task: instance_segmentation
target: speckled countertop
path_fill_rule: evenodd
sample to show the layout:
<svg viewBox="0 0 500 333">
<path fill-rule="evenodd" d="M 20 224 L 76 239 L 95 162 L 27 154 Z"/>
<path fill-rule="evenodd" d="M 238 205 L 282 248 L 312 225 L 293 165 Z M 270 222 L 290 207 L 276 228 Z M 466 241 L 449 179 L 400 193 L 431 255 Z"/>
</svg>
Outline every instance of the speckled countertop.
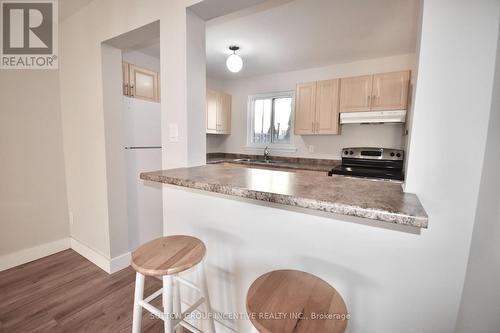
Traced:
<svg viewBox="0 0 500 333">
<path fill-rule="evenodd" d="M 413 194 L 403 192 L 400 184 L 392 182 L 353 178 L 335 175 L 331 178 L 325 175 L 254 168 L 222 164 L 209 164 L 204 166 L 148 172 L 140 174 L 141 179 L 241 197 L 306 208 L 338 214 L 359 217 L 422 228 L 428 228 L 428 217 L 417 196 Z"/>
</svg>

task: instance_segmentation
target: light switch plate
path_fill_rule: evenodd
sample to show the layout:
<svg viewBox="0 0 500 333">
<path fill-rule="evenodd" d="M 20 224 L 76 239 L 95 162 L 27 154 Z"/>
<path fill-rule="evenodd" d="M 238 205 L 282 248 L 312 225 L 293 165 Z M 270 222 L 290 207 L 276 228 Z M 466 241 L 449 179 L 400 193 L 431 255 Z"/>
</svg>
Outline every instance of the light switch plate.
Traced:
<svg viewBox="0 0 500 333">
<path fill-rule="evenodd" d="M 169 142 L 177 142 L 179 141 L 178 130 L 178 124 L 176 123 L 173 123 L 169 124 Z"/>
<path fill-rule="evenodd" d="M 314 146 L 313 145 L 309 145 L 308 148 L 309 153 L 314 153 Z"/>
</svg>

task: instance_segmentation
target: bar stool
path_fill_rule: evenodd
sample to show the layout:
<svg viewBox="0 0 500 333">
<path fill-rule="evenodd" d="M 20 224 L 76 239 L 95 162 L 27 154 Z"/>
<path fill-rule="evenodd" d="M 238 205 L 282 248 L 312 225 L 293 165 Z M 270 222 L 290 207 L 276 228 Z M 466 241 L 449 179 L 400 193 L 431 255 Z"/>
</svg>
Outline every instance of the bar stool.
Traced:
<svg viewBox="0 0 500 333">
<path fill-rule="evenodd" d="M 254 281 L 247 293 L 247 310 L 250 320 L 256 329 L 262 333 L 309 333 L 313 332 L 330 333 L 344 333 L 349 315 L 345 304 L 341 296 L 333 287 L 323 280 L 309 273 L 293 270 L 278 270 L 264 274 Z"/>
<path fill-rule="evenodd" d="M 195 237 L 180 235 L 157 238 L 145 244 L 132 253 L 132 260 L 131 264 L 136 272 L 132 333 L 139 333 L 141 329 L 142 307 L 164 321 L 164 331 L 168 333 L 181 332 L 183 326 L 194 333 L 204 333 L 184 319 L 201 305 L 205 304 L 205 310 L 211 332 L 215 332 L 213 316 L 212 316 L 203 260 L 206 252 L 206 248 L 203 242 Z M 200 293 L 200 298 L 185 311 L 181 312 L 180 292 L 179 283 L 195 290 Z M 163 282 L 163 287 L 144 299 L 144 284 L 145 276 L 161 278 Z M 201 286 L 194 284 L 178 275 L 189 270 L 197 270 Z M 163 312 L 149 303 L 162 294 Z"/>
</svg>

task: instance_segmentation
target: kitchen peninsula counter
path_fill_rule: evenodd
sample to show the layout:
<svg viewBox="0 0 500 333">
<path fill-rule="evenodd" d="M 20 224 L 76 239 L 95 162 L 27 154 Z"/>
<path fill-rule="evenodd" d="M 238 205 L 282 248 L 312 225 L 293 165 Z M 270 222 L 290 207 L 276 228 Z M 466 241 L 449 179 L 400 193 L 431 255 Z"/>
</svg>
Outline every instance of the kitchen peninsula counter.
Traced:
<svg viewBox="0 0 500 333">
<path fill-rule="evenodd" d="M 146 180 L 234 196 L 305 208 L 344 215 L 370 219 L 420 228 L 428 228 L 428 217 L 417 196 L 403 191 L 400 183 L 384 181 L 354 178 L 335 175 L 331 177 L 321 174 L 312 174 L 253 168 L 235 165 L 219 164 L 211 164 L 202 166 L 141 173 L 140 178 Z"/>
</svg>

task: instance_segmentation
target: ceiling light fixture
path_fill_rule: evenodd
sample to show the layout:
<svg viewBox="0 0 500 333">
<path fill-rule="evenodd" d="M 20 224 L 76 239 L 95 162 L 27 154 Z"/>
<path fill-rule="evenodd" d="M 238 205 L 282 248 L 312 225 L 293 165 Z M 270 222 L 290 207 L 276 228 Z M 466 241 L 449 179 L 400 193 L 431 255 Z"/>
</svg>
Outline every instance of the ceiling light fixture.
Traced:
<svg viewBox="0 0 500 333">
<path fill-rule="evenodd" d="M 237 50 L 239 50 L 239 47 L 234 45 L 229 47 L 229 49 L 234 53 L 230 55 L 229 55 L 226 61 L 226 65 L 229 71 L 235 73 L 240 72 L 243 66 L 243 62 L 242 58 L 238 55 L 236 53 Z"/>
</svg>

